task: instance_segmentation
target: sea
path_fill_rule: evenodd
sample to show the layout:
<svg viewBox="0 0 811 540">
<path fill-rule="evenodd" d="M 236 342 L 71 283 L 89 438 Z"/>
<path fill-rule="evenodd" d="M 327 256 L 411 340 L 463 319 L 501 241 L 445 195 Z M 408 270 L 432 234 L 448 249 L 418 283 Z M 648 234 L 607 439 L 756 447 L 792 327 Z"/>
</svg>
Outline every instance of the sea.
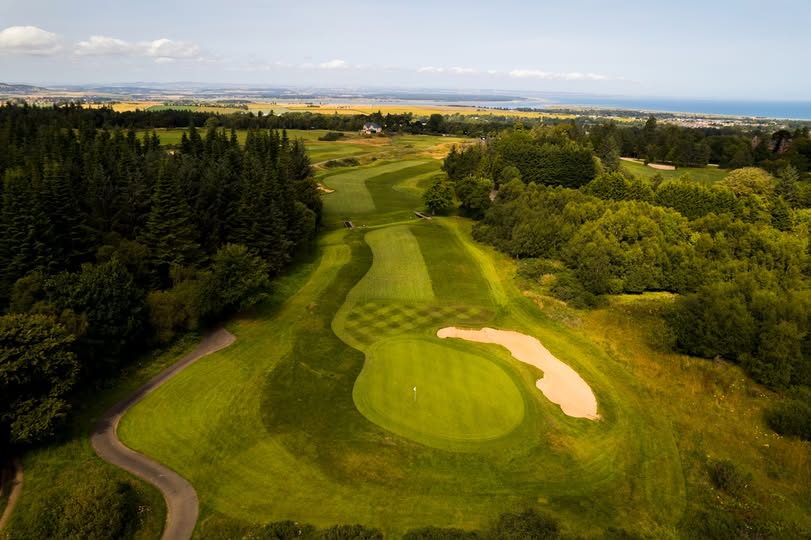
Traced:
<svg viewBox="0 0 811 540">
<path fill-rule="evenodd" d="M 801 120 L 811 121 L 811 101 L 759 101 L 659 98 L 647 97 L 608 96 L 581 94 L 545 94 L 529 97 L 513 95 L 509 96 L 491 95 L 481 99 L 459 99 L 452 96 L 431 99 L 387 98 L 378 98 L 370 101 L 381 104 L 397 104 L 408 103 L 428 105 L 452 105 L 488 108 L 515 109 L 525 108 L 538 109 L 548 109 L 556 107 L 592 107 L 622 110 L 701 114 L 761 118 Z M 367 103 L 371 100 L 360 100 Z"/>
<path fill-rule="evenodd" d="M 694 113 L 703 114 L 803 120 L 811 120 L 811 101 L 748 101 L 726 100 L 701 100 L 685 99 L 614 97 L 578 95 L 549 97 L 556 101 L 555 105 L 575 105 L 647 111 L 657 111 L 681 113 Z"/>
</svg>

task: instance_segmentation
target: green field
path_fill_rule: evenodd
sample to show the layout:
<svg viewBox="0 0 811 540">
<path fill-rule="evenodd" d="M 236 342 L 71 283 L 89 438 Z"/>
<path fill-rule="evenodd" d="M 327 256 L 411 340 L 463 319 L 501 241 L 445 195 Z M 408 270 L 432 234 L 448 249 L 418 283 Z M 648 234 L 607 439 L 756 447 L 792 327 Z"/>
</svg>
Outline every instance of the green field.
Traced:
<svg viewBox="0 0 811 540">
<path fill-rule="evenodd" d="M 326 228 L 312 254 L 275 282 L 272 299 L 227 324 L 238 340 L 230 347 L 198 361 L 144 399 L 122 419 L 118 434 L 126 444 L 170 466 L 194 484 L 201 503 L 196 538 L 234 538 L 242 526 L 290 519 L 323 527 L 341 523 L 359 523 L 380 528 L 391 539 L 420 526 L 484 529 L 502 512 L 534 508 L 559 520 L 566 535 L 600 539 L 607 527 L 621 528 L 653 538 L 685 538 L 684 527 L 711 504 L 737 504 L 711 488 L 706 469 L 711 459 L 735 459 L 751 477 L 748 486 L 759 506 L 753 508 L 811 527 L 811 457 L 806 444 L 769 434 L 761 419 L 770 395 L 731 366 L 662 352 L 666 335 L 656 314 L 668 304 L 667 294 L 617 298 L 606 307 L 585 313 L 567 308 L 516 279 L 514 260 L 471 240 L 471 221 L 457 217 L 416 220 L 420 188 L 441 172 L 438 158 L 448 138 L 398 137 L 371 145 L 377 159 L 355 167 L 318 171 L 318 181 L 337 191 L 324 195 Z M 534 387 L 540 371 L 514 359 L 504 347 L 436 338 L 437 329 L 450 325 L 515 330 L 538 338 L 554 355 L 574 368 L 592 388 L 599 403 L 600 422 L 568 417 Z M 76 479 L 91 458 L 88 443 L 70 451 L 32 453 L 24 464 L 41 489 L 55 474 L 47 463 L 53 458 Z M 30 498 L 21 502 L 25 516 L 37 515 Z M 343 229 L 341 220 L 353 220 L 355 230 Z M 305 132 L 301 135 L 310 142 L 318 134 Z"/>
<path fill-rule="evenodd" d="M 165 111 L 169 110 L 195 112 L 203 112 L 219 114 L 246 113 L 246 109 L 235 107 L 220 106 L 200 105 L 153 105 L 148 107 L 144 110 L 152 112 Z"/>
<path fill-rule="evenodd" d="M 327 219 L 354 211 L 375 227 L 333 230 L 321 237 L 318 261 L 297 271 L 303 285 L 280 306 L 269 306 L 228 326 L 238 337 L 236 344 L 195 364 L 148 397 L 123 418 L 118 433 L 128 444 L 170 465 L 196 485 L 201 503 L 200 537 L 221 521 L 252 522 L 292 519 L 323 526 L 357 521 L 380 528 L 395 539 L 409 529 L 428 525 L 480 528 L 504 511 L 541 503 L 546 511 L 571 520 L 574 530 L 586 533 L 633 518 L 670 528 L 676 523 L 685 503 L 680 461 L 668 421 L 659 420 L 638 398 L 636 382 L 619 364 L 573 330 L 546 318 L 511 283 L 509 262 L 471 242 L 466 219 L 415 220 L 411 214 L 420 200 L 397 186 L 438 170 L 438 161 L 412 160 L 372 164 L 322 176 L 322 182 L 337 191 L 324 196 Z M 492 345 L 439 340 L 435 330 L 446 325 L 491 326 L 522 331 L 539 337 L 551 351 L 577 369 L 596 391 L 604 421 L 595 422 L 567 417 L 535 388 L 538 370 L 513 360 L 505 349 Z M 407 408 L 416 384 L 418 410 Z M 633 491 L 628 489 L 628 477 L 635 478 Z"/>
<path fill-rule="evenodd" d="M 361 167 L 354 167 L 349 170 L 339 170 L 319 176 L 319 181 L 336 192 L 324 195 L 324 218 L 327 223 L 350 220 L 357 225 L 379 224 L 415 218 L 413 212 L 421 208 L 422 202 L 417 189 L 410 187 L 415 183 L 440 174 L 439 162 L 431 159 L 411 159 L 387 162 L 378 161 Z"/>
<path fill-rule="evenodd" d="M 621 168 L 640 178 L 652 178 L 658 174 L 665 179 L 669 179 L 678 178 L 684 175 L 695 181 L 709 185 L 721 180 L 728 174 L 728 170 L 712 166 L 700 168 L 680 167 L 674 170 L 661 170 L 646 166 L 644 163 L 621 160 Z"/>
<path fill-rule="evenodd" d="M 386 160 L 421 157 L 443 157 L 451 145 L 467 143 L 468 140 L 456 137 L 446 137 L 422 135 L 398 135 L 382 137 L 367 137 L 354 132 L 344 132 L 344 137 L 335 141 L 318 141 L 328 130 L 286 130 L 289 138 L 303 140 L 312 163 L 314 163 L 319 171 L 330 171 L 322 166 L 326 161 L 350 157 L 361 159 L 364 163 L 379 160 Z M 142 130 L 141 133 L 155 131 L 160 138 L 162 145 L 173 146 L 179 145 L 186 128 L 162 128 L 153 130 Z M 248 130 L 236 130 L 239 142 L 243 145 Z M 198 130 L 202 132 L 205 129 L 198 126 Z M 439 162 L 435 167 L 439 169 Z"/>
</svg>

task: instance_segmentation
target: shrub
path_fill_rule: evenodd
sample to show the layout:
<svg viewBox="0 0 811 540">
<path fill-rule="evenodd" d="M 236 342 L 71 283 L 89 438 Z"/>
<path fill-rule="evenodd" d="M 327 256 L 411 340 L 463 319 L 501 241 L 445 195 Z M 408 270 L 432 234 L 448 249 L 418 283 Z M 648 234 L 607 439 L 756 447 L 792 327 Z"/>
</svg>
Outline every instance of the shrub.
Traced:
<svg viewBox="0 0 811 540">
<path fill-rule="evenodd" d="M 562 270 L 562 264 L 551 260 L 536 258 L 526 258 L 518 261 L 516 267 L 517 274 L 525 279 L 536 280 L 546 274 L 550 274 L 558 272 Z"/>
<path fill-rule="evenodd" d="M 355 158 L 342 158 L 344 159 L 330 160 L 324 163 L 324 167 L 328 168 L 347 167 L 356 166 L 360 165 L 360 161 Z"/>
<path fill-rule="evenodd" d="M 585 288 L 575 275 L 570 272 L 562 272 L 556 276 L 556 281 L 552 286 L 550 291 L 554 297 L 565 302 L 572 307 L 579 309 L 585 309 L 595 307 L 600 304 L 600 297 L 586 290 Z"/>
<path fill-rule="evenodd" d="M 249 537 L 258 540 L 279 540 L 308 539 L 312 538 L 316 528 L 308 524 L 300 524 L 289 520 L 280 522 L 270 523 L 262 526 Z"/>
<path fill-rule="evenodd" d="M 768 426 L 777 433 L 784 436 L 797 437 L 811 442 L 811 389 L 805 388 L 798 388 L 791 393 L 789 398 L 766 410 L 765 419 Z"/>
<path fill-rule="evenodd" d="M 317 139 L 320 141 L 335 141 L 342 138 L 346 135 L 341 132 L 330 131 Z"/>
<path fill-rule="evenodd" d="M 72 486 L 70 491 L 55 490 L 47 497 L 42 498 L 43 508 L 35 513 L 34 523 L 28 523 L 24 520 L 12 530 L 11 539 L 23 539 L 56 538 L 70 540 L 108 540 L 132 538 L 134 533 L 133 527 L 137 520 L 135 513 L 136 501 L 135 494 L 130 485 L 98 476 L 88 476 L 83 483 Z"/>
<path fill-rule="evenodd" d="M 747 529 L 746 523 L 733 513 L 713 509 L 709 511 L 701 511 L 687 519 L 683 525 L 684 533 L 684 538 L 700 540 L 722 539 L 732 539 L 745 537 L 741 534 Z"/>
<path fill-rule="evenodd" d="M 481 534 L 477 531 L 465 531 L 460 529 L 450 528 L 424 527 L 425 528 L 416 529 L 408 532 L 403 536 L 403 540 L 478 540 L 482 538 Z"/>
<path fill-rule="evenodd" d="M 337 525 L 327 529 L 318 532 L 316 536 L 317 540 L 383 540 L 383 535 L 378 529 L 365 527 L 361 525 L 356 524 L 354 525 Z"/>
<path fill-rule="evenodd" d="M 751 480 L 751 476 L 747 474 L 740 472 L 733 462 L 729 460 L 719 460 L 711 463 L 709 467 L 709 473 L 711 481 L 715 487 L 733 496 L 739 496 Z"/>
<path fill-rule="evenodd" d="M 65 502 L 60 522 L 61 533 L 59 538 L 81 540 L 130 538 L 133 532 L 130 528 L 130 524 L 134 523 L 134 494 L 129 484 L 102 479 L 78 487 Z"/>
<path fill-rule="evenodd" d="M 610 527 L 604 531 L 603 538 L 605 540 L 643 540 L 643 537 L 635 533 L 630 532 L 620 528 Z"/>
<path fill-rule="evenodd" d="M 543 540 L 559 538 L 558 524 L 555 520 L 539 513 L 534 508 L 518 513 L 505 513 L 501 515 L 490 531 L 489 537 L 495 540 Z"/>
<path fill-rule="evenodd" d="M 205 519 L 199 521 L 195 532 L 201 539 L 208 540 L 229 540 L 249 538 L 257 527 L 247 522 L 239 520 L 217 513 Z"/>
<path fill-rule="evenodd" d="M 313 540 L 316 536 L 316 530 L 314 526 L 290 521 L 273 522 L 262 525 L 256 525 L 220 514 L 216 514 L 201 522 L 195 535 L 207 540 Z"/>
</svg>

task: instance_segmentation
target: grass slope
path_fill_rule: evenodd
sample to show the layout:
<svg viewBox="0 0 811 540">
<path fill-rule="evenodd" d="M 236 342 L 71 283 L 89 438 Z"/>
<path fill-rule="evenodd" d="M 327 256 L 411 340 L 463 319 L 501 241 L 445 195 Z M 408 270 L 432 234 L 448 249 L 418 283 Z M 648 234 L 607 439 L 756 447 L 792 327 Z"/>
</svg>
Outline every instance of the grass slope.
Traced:
<svg viewBox="0 0 811 540">
<path fill-rule="evenodd" d="M 374 176 L 367 181 L 367 186 L 373 199 L 378 212 L 388 214 L 404 209 L 408 212 L 422 206 L 422 198 L 412 191 L 397 189 L 401 185 L 411 183 L 413 178 L 424 178 L 426 174 L 433 176 L 440 172 L 440 163 L 434 159 L 424 161 L 405 161 L 413 166 Z"/>
<path fill-rule="evenodd" d="M 324 199 L 324 210 L 326 218 L 338 216 L 352 217 L 357 215 L 374 213 L 377 209 L 375 200 L 369 187 L 379 177 L 389 173 L 400 171 L 422 163 L 421 161 L 410 160 L 389 163 L 368 167 L 357 168 L 323 178 L 323 182 L 329 189 L 334 189 L 336 193 L 331 193 Z M 378 188 L 374 189 L 378 193 L 382 190 Z"/>
</svg>

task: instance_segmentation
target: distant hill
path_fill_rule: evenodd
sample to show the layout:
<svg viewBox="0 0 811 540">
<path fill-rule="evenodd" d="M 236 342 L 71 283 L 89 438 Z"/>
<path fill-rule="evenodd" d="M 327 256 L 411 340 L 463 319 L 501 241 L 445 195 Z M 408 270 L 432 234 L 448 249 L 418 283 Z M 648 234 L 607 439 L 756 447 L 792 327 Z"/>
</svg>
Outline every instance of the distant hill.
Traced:
<svg viewBox="0 0 811 540">
<path fill-rule="evenodd" d="M 29 85 L 17 84 L 12 84 L 0 83 L 0 94 L 28 94 L 41 92 L 49 90 L 46 88 Z"/>
</svg>

